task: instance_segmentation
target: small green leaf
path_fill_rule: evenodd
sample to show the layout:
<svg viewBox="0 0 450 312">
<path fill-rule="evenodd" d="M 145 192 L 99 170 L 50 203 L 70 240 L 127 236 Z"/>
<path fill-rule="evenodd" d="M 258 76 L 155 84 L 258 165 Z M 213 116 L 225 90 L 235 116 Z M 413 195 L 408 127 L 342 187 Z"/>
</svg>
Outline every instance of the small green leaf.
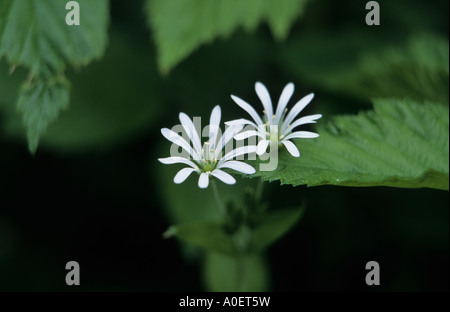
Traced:
<svg viewBox="0 0 450 312">
<path fill-rule="evenodd" d="M 207 252 L 204 267 L 204 279 L 206 287 L 209 291 L 222 292 L 234 292 L 238 291 L 251 292 L 257 292 L 268 291 L 269 283 L 269 268 L 265 260 L 264 254 L 250 254 L 238 258 L 212 252 Z"/>
<path fill-rule="evenodd" d="M 164 233 L 164 237 L 176 236 L 186 242 L 205 248 L 206 250 L 230 256 L 236 257 L 240 254 L 236 248 L 236 242 L 231 234 L 227 233 L 222 223 L 214 221 L 202 221 L 172 226 Z M 250 236 L 250 243 L 247 251 L 242 254 L 257 253 L 262 251 L 284 235 L 285 233 L 291 229 L 300 218 L 303 212 L 303 208 L 295 209 L 281 209 L 263 213 L 258 219 L 257 224 L 251 229 Z"/>
<path fill-rule="evenodd" d="M 47 80 L 38 79 L 38 81 L 30 84 L 25 84 L 22 88 L 19 95 L 17 106 L 19 110 L 23 113 L 23 120 L 27 130 L 28 145 L 30 152 L 34 154 L 38 145 L 39 139 L 45 132 L 49 123 L 53 122 L 58 116 L 61 110 L 67 108 L 69 103 L 69 82 L 63 77 L 52 77 Z"/>
<path fill-rule="evenodd" d="M 185 241 L 202 247 L 210 251 L 221 253 L 227 255 L 234 256 L 236 253 L 231 237 L 225 232 L 222 223 L 212 221 L 210 222 L 197 222 L 173 226 L 169 228 L 165 234 L 166 237 L 173 235 Z"/>
<path fill-rule="evenodd" d="M 241 26 L 248 31 L 254 30 L 260 22 L 267 20 L 275 37 L 279 39 L 285 38 L 294 19 L 303 12 L 307 0 L 259 0 L 253 1 L 231 0 L 173 0 L 169 1 L 161 0 L 148 0 L 146 8 L 149 23 L 153 29 L 155 39 L 159 54 L 158 60 L 161 71 L 166 73 L 201 45 L 210 42 L 218 37 L 227 37 Z"/>
<path fill-rule="evenodd" d="M 326 125 L 319 128 L 320 137 L 312 140 L 294 140 L 302 155 L 296 159 L 281 149 L 277 169 L 270 172 L 259 171 L 254 175 L 270 181 L 280 180 L 282 184 L 291 184 L 295 186 L 305 184 L 309 186 L 325 185 L 358 186 L 387 186 L 409 188 L 420 188 L 425 187 L 445 190 L 449 189 L 449 108 L 439 104 L 427 102 L 423 104 L 407 100 L 381 99 L 374 101 L 374 111 L 363 112 L 356 116 L 338 116 Z"/>
<path fill-rule="evenodd" d="M 250 251 L 256 252 L 258 251 L 262 251 L 280 238 L 296 224 L 303 214 L 304 208 L 298 208 L 294 209 L 278 209 L 266 212 L 263 215 L 259 221 L 257 226 L 253 228 L 251 241 L 250 242 Z"/>
</svg>

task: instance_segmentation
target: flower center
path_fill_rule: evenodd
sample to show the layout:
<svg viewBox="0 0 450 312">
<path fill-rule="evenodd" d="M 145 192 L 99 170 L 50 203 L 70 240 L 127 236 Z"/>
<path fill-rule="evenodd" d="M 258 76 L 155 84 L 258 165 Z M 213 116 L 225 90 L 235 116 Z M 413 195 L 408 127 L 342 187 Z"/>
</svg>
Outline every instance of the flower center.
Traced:
<svg viewBox="0 0 450 312">
<path fill-rule="evenodd" d="M 268 123 L 266 123 L 265 126 L 265 130 L 266 140 L 268 140 L 272 143 L 270 144 L 278 144 L 279 142 L 282 138 L 279 137 L 279 129 L 278 125 L 272 125 Z"/>
<path fill-rule="evenodd" d="M 216 157 L 216 151 L 210 147 L 210 146 L 209 142 L 205 142 L 202 149 L 202 158 L 199 164 L 201 169 L 205 172 L 210 172 L 214 170 L 216 168 L 218 160 Z"/>
</svg>

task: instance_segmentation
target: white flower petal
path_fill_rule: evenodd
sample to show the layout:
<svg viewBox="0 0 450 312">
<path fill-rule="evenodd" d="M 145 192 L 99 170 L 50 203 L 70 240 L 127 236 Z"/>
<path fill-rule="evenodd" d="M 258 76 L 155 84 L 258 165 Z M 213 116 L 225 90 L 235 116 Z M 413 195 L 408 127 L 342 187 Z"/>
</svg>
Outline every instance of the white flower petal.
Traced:
<svg viewBox="0 0 450 312">
<path fill-rule="evenodd" d="M 235 184 L 236 182 L 235 178 L 234 178 L 229 174 L 219 169 L 216 169 L 212 171 L 211 174 L 212 175 L 219 179 L 223 182 L 227 184 Z"/>
<path fill-rule="evenodd" d="M 263 105 L 265 112 L 266 116 L 266 120 L 270 122 L 271 123 L 273 119 L 273 109 L 271 100 L 270 95 L 266 87 L 260 82 L 256 82 L 255 86 L 255 90 Z"/>
<path fill-rule="evenodd" d="M 231 161 L 227 161 L 219 165 L 218 168 L 227 168 L 232 169 L 239 172 L 247 174 L 252 174 L 256 172 L 256 170 L 251 166 L 241 161 L 229 160 Z"/>
<path fill-rule="evenodd" d="M 194 149 L 196 153 L 201 154 L 202 147 L 201 144 L 199 136 L 195 127 L 191 119 L 185 114 L 180 112 L 179 117 L 180 121 L 182 125 L 193 144 Z"/>
<path fill-rule="evenodd" d="M 173 131 L 167 128 L 162 128 L 161 131 L 162 135 L 167 139 L 177 145 L 181 147 L 190 154 L 193 159 L 197 160 L 199 157 L 199 155 L 195 155 L 195 153 L 191 146 L 187 143 L 185 139 Z"/>
<path fill-rule="evenodd" d="M 286 136 L 283 140 L 287 140 L 295 138 L 315 138 L 319 137 L 319 134 L 307 131 L 296 131 L 298 132 L 294 132 Z"/>
<path fill-rule="evenodd" d="M 236 133 L 240 132 L 244 126 L 245 125 L 239 124 L 235 125 L 234 125 L 227 127 L 221 138 L 218 141 L 218 143 L 216 149 L 216 157 L 220 154 L 224 146 L 234 137 Z"/>
<path fill-rule="evenodd" d="M 241 118 L 242 119 L 238 119 L 230 121 L 225 122 L 225 125 L 230 126 L 239 125 L 243 125 L 243 126 L 247 125 L 251 125 L 255 127 L 256 128 L 258 128 L 258 126 L 253 122 L 249 120 Z"/>
<path fill-rule="evenodd" d="M 185 181 L 189 176 L 192 172 L 196 171 L 196 169 L 190 168 L 183 168 L 175 175 L 174 179 L 174 183 L 179 184 Z"/>
<path fill-rule="evenodd" d="M 249 138 L 249 137 L 258 136 L 262 138 L 264 138 L 264 136 L 257 131 L 253 130 L 249 130 L 241 133 L 236 134 L 234 137 L 236 140 L 243 140 Z"/>
<path fill-rule="evenodd" d="M 209 174 L 207 173 L 201 173 L 198 182 L 198 186 L 201 188 L 207 188 L 209 184 Z"/>
<path fill-rule="evenodd" d="M 304 97 L 295 104 L 293 108 L 292 108 L 283 122 L 282 131 L 287 128 L 287 127 L 306 106 L 310 103 L 314 96 L 314 94 L 312 93 Z"/>
<path fill-rule="evenodd" d="M 316 123 L 316 120 L 321 118 L 323 116 L 320 114 L 316 114 L 314 115 L 305 116 L 301 118 L 300 118 L 295 121 L 290 125 L 286 128 L 286 133 L 290 132 L 297 127 L 301 125 L 313 123 Z"/>
<path fill-rule="evenodd" d="M 214 149 L 216 145 L 216 141 L 218 133 L 220 130 L 221 110 L 219 105 L 215 106 L 212 112 L 210 117 L 209 132 L 209 142 L 211 149 Z"/>
<path fill-rule="evenodd" d="M 226 154 L 223 158 L 220 159 L 219 164 L 219 165 L 235 157 L 237 157 L 241 155 L 248 154 L 256 152 L 256 146 L 244 146 L 235 149 Z"/>
<path fill-rule="evenodd" d="M 276 115 L 276 119 L 274 123 L 273 124 L 279 125 L 280 120 L 287 105 L 294 91 L 294 84 L 292 83 L 288 83 L 284 88 L 281 95 L 277 105 Z"/>
<path fill-rule="evenodd" d="M 193 162 L 183 157 L 179 157 L 173 156 L 175 157 L 160 158 L 158 159 L 161 163 L 166 164 L 173 164 L 180 163 L 188 165 L 197 170 L 199 170 L 198 169 L 197 165 Z"/>
<path fill-rule="evenodd" d="M 263 124 L 262 120 L 253 107 L 238 97 L 231 95 L 231 98 L 243 109 L 251 116 L 257 125 L 259 125 Z"/>
<path fill-rule="evenodd" d="M 257 151 L 255 152 L 259 155 L 261 155 L 265 153 L 270 142 L 269 140 L 261 140 L 257 146 Z"/>
<path fill-rule="evenodd" d="M 295 157 L 299 157 L 300 155 L 300 153 L 298 149 L 294 143 L 290 141 L 283 140 L 281 143 L 283 144 L 291 155 Z"/>
</svg>

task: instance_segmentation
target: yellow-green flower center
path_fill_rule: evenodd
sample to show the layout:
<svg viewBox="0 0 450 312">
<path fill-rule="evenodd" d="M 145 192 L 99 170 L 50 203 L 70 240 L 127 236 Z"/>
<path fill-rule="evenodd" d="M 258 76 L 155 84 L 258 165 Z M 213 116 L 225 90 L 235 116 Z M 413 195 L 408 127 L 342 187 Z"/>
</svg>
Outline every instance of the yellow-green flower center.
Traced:
<svg viewBox="0 0 450 312">
<path fill-rule="evenodd" d="M 210 172 L 216 169 L 218 161 L 216 157 L 216 150 L 212 148 L 211 147 L 209 143 L 210 142 L 205 142 L 202 149 L 202 158 L 199 162 L 198 164 L 200 168 L 203 172 Z"/>
</svg>

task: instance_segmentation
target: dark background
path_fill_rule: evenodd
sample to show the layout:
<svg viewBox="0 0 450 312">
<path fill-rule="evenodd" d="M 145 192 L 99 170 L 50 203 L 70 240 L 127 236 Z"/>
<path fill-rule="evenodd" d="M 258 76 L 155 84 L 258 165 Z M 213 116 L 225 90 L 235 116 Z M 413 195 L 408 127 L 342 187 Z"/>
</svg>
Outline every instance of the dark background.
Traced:
<svg viewBox="0 0 450 312">
<path fill-rule="evenodd" d="M 239 113 L 228 98 L 230 92 L 255 101 L 256 96 L 251 89 L 255 80 L 264 81 L 275 98 L 287 82 L 295 81 L 297 95 L 310 88 L 307 82 L 299 81 L 273 61 L 282 53 L 286 43 L 273 41 L 267 25 L 260 26 L 256 33 L 248 34 L 240 30 L 230 37 L 202 47 L 164 78 L 156 72 L 155 48 L 142 11 L 142 1 L 111 1 L 111 36 L 119 32 L 131 51 L 148 51 L 148 70 L 155 73 L 160 94 L 156 103 L 159 118 L 126 138 L 98 148 L 86 148 L 68 152 L 52 144 L 42 144 L 36 155 L 30 155 L 23 140 L 0 134 L 0 291 L 70 291 L 77 290 L 100 291 L 181 291 L 204 290 L 198 263 L 184 260 L 176 240 L 164 240 L 161 235 L 170 224 L 160 189 L 165 187 L 158 179 L 156 158 L 162 156 L 160 146 L 167 147 L 159 132 L 160 128 L 175 123 L 178 110 L 193 115 L 208 114 L 213 105 L 225 103 L 233 116 Z M 448 192 L 427 189 L 355 188 L 325 186 L 312 188 L 281 186 L 274 182 L 267 187 L 264 198 L 275 206 L 290 206 L 299 196 L 307 202 L 307 210 L 300 223 L 267 252 L 272 270 L 272 290 L 279 291 L 350 291 L 436 291 L 449 290 L 449 233 Z M 370 35 L 391 42 L 405 39 L 412 29 L 422 27 L 448 37 L 448 1 L 398 1 L 394 5 L 381 0 L 382 24 L 378 29 L 370 29 Z M 338 29 L 364 28 L 365 1 L 311 1 L 306 16 L 295 23 L 288 40 L 293 40 L 306 29 L 312 32 L 318 30 L 334 32 Z M 336 106 L 317 105 L 313 110 L 350 113 L 370 107 L 370 103 L 337 93 L 326 93 L 322 95 Z M 81 287 L 68 287 L 65 283 L 65 264 L 72 259 L 81 265 Z M 376 260 L 381 266 L 381 286 L 368 287 L 365 283 L 365 263 Z M 116 64 L 116 76 L 125 80 L 135 73 Z M 120 92 L 136 92 L 133 88 L 122 90 L 110 85 L 111 97 Z M 103 81 L 96 81 L 93 87 L 105 86 L 112 77 L 105 76 Z M 76 96 L 77 86 L 74 80 L 72 97 Z M 80 73 L 69 70 L 69 78 Z M 96 65 L 109 61 L 107 57 Z"/>
</svg>

